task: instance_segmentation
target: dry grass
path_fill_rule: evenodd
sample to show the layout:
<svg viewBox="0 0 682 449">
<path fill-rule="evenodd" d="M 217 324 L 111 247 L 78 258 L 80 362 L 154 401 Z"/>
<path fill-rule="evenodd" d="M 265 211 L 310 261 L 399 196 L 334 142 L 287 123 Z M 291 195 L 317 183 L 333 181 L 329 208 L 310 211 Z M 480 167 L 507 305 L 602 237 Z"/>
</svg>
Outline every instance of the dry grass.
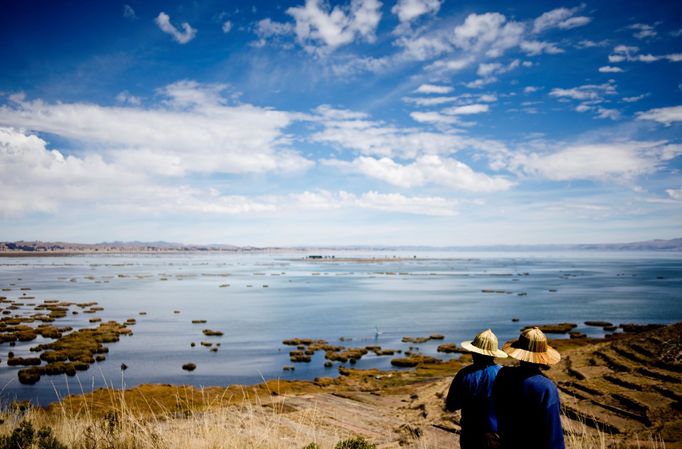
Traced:
<svg viewBox="0 0 682 449">
<path fill-rule="evenodd" d="M 0 435 L 8 435 L 23 421 L 30 421 L 35 428 L 50 427 L 55 437 L 70 449 L 271 449 L 301 448 L 314 442 L 322 449 L 333 449 L 339 441 L 353 436 L 346 428 L 331 428 L 319 417 L 316 409 L 298 410 L 288 406 L 285 395 L 273 394 L 266 396 L 255 394 L 252 389 L 241 389 L 241 401 L 236 401 L 232 390 L 228 390 L 221 396 L 199 390 L 189 396 L 185 390 L 177 390 L 175 398 L 170 398 L 163 404 L 149 396 L 146 408 L 140 405 L 145 399 L 136 398 L 134 403 L 129 403 L 125 392 L 108 388 L 108 411 L 104 412 L 94 401 L 79 401 L 80 407 L 75 407 L 68 400 L 52 406 L 47 410 L 10 407 L 0 413 Z M 665 449 L 665 443 L 654 436 L 646 435 L 640 439 L 623 440 L 614 438 L 602 429 L 591 427 L 580 421 L 563 417 L 567 449 Z M 408 435 L 403 437 L 401 446 L 416 449 L 434 449 L 442 446 L 424 436 L 412 438 Z M 452 446 L 456 447 L 457 436 L 452 434 Z M 393 431 L 386 428 L 387 435 Z M 420 426 L 429 425 L 424 421 Z"/>
<path fill-rule="evenodd" d="M 295 448 L 314 442 L 322 448 L 331 448 L 343 436 L 328 432 L 317 432 L 315 412 L 296 413 L 292 418 L 285 413 L 286 403 L 282 400 L 262 405 L 256 397 L 255 404 L 245 392 L 243 404 L 235 405 L 233 399 L 223 401 L 197 396 L 197 407 L 185 406 L 180 409 L 167 409 L 159 413 L 157 404 L 149 404 L 153 414 L 134 411 L 125 401 L 125 395 L 110 389 L 111 401 L 116 406 L 104 415 L 86 405 L 78 410 L 61 406 L 52 407 L 49 412 L 41 409 L 22 410 L 17 407 L 11 407 L 1 413 L 0 434 L 9 434 L 23 421 L 30 421 L 35 428 L 50 427 L 58 440 L 70 448 L 79 449 L 161 449 L 184 448 L 188 449 Z M 182 402 L 186 404 L 187 398 L 182 398 Z"/>
<path fill-rule="evenodd" d="M 564 432 L 566 449 L 640 449 L 665 449 L 665 442 L 656 435 L 652 433 L 642 436 L 632 436 L 626 440 L 615 437 L 602 428 L 587 425 L 584 421 L 571 419 L 564 415 L 562 422 Z"/>
</svg>

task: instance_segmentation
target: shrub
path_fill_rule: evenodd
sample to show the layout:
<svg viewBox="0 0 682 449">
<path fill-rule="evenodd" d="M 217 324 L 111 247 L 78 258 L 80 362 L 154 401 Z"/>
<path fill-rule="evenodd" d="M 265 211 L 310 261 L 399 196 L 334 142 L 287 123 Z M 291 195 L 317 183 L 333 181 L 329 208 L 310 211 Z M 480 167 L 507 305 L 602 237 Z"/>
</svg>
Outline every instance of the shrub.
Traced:
<svg viewBox="0 0 682 449">
<path fill-rule="evenodd" d="M 43 427 L 38 432 L 38 439 L 37 443 L 38 445 L 38 449 L 68 449 L 67 446 L 58 441 L 52 433 L 52 429 L 49 427 Z"/>
<path fill-rule="evenodd" d="M 316 443 L 312 442 L 307 445 L 301 448 L 304 449 L 320 449 L 320 446 Z"/>
<path fill-rule="evenodd" d="M 376 449 L 376 445 L 367 441 L 362 437 L 355 437 L 344 440 L 340 441 L 335 445 L 335 449 Z"/>
<path fill-rule="evenodd" d="M 23 421 L 9 436 L 0 436 L 0 449 L 27 449 L 35 446 L 39 449 L 69 449 L 65 445 L 59 442 L 54 436 L 50 427 L 44 427 L 35 432 L 31 423 L 27 421 Z"/>
</svg>

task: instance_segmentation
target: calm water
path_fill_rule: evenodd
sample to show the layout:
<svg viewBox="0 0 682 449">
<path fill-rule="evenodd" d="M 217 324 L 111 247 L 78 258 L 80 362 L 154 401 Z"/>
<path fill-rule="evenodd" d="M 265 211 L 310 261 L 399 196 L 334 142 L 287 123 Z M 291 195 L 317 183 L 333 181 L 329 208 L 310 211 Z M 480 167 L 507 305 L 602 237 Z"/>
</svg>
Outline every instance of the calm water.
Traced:
<svg viewBox="0 0 682 449">
<path fill-rule="evenodd" d="M 0 293 L 14 300 L 24 295 L 35 296 L 34 303 L 49 299 L 80 302 L 97 301 L 105 310 L 95 315 L 105 320 L 137 319 L 133 335 L 109 346 L 108 359 L 73 378 L 45 375 L 37 385 L 23 386 L 17 381 L 17 368 L 5 366 L 7 351 L 12 350 L 18 356 L 36 356 L 28 350 L 42 339 L 9 347 L 7 343 L 0 345 L 0 370 L 1 400 L 30 399 L 43 405 L 62 396 L 109 384 L 115 387 L 152 383 L 192 384 L 198 386 L 258 383 L 264 378 L 289 378 L 306 379 L 337 374 L 336 368 L 323 368 L 323 353 L 317 353 L 310 364 L 296 364 L 295 372 L 282 372 L 283 365 L 289 365 L 288 350 L 280 341 L 295 337 L 323 338 L 336 345 L 341 337 L 354 339 L 343 344 L 351 346 L 378 344 L 386 348 L 407 349 L 410 345 L 401 343 L 402 336 L 426 336 L 438 332 L 455 342 L 471 338 L 479 331 L 491 327 L 502 341 L 515 337 L 523 325 L 569 321 L 581 324 L 577 330 L 593 335 L 603 335 L 601 329 L 582 326 L 584 320 L 607 320 L 612 322 L 669 323 L 682 320 L 682 255 L 646 253 L 411 253 L 383 253 L 351 255 L 389 257 L 385 263 L 306 262 L 303 254 L 238 255 L 88 256 L 49 258 L 0 258 L 0 287 L 12 289 Z M 85 327 L 94 315 L 82 314 L 56 321 L 59 326 Z M 367 355 L 356 366 L 390 368 L 390 358 Z M 221 341 L 220 350 L 215 354 L 200 346 L 199 341 Z M 418 346 L 426 354 L 436 354 L 437 340 Z M 203 328 L 222 330 L 224 337 L 203 337 Z M 181 369 L 182 364 L 193 362 L 199 367 L 190 374 Z M 482 293 L 483 289 L 506 290 L 509 294 Z M 207 324 L 191 324 L 192 319 L 207 319 Z M 390 261 L 392 256 L 408 256 L 404 261 Z M 130 367 L 123 374 L 119 368 L 122 362 Z"/>
</svg>

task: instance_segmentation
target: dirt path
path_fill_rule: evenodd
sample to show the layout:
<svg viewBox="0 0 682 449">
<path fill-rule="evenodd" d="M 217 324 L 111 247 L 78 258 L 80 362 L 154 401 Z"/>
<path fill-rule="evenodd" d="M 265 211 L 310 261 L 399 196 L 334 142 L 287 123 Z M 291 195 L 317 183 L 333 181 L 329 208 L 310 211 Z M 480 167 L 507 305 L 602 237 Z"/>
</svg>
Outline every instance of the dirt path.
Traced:
<svg viewBox="0 0 682 449">
<path fill-rule="evenodd" d="M 364 392 L 319 393 L 279 398 L 275 403 L 279 405 L 285 422 L 289 420 L 294 428 L 325 439 L 338 438 L 346 438 L 358 435 L 374 442 L 380 448 L 459 448 L 458 426 L 443 419 L 444 413 L 436 395 L 446 389 L 449 384 L 447 379 L 419 386 L 410 394 L 381 395 Z"/>
</svg>

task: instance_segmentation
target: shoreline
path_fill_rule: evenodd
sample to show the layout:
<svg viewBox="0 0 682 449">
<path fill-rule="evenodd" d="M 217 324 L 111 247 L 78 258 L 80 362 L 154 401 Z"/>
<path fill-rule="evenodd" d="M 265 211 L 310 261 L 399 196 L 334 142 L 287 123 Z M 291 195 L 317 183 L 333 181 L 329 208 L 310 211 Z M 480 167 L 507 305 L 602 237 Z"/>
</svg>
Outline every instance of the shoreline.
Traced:
<svg viewBox="0 0 682 449">
<path fill-rule="evenodd" d="M 396 444 L 417 447 L 427 441 L 435 447 L 454 444 L 460 431 L 459 414 L 446 413 L 443 409 L 444 396 L 455 373 L 471 361 L 466 354 L 462 359 L 436 363 L 428 362 L 420 364 L 413 370 L 384 371 L 340 368 L 338 377 L 322 377 L 309 381 L 271 379 L 257 384 L 198 388 L 186 385 L 145 384 L 123 390 L 99 389 L 89 393 L 69 396 L 38 411 L 47 419 L 59 420 L 69 416 L 99 420 L 121 413 L 135 422 L 163 422 L 175 428 L 190 424 L 198 416 L 209 418 L 226 414 L 242 417 L 240 422 L 259 435 L 296 424 L 302 439 L 309 435 L 331 435 L 337 439 L 344 435 L 360 435 L 386 448 Z M 550 343 L 562 353 L 562 361 L 545 372 L 557 385 L 561 397 L 566 438 L 575 449 L 575 438 L 602 438 L 619 448 L 633 441 L 645 448 L 658 448 L 656 441 L 664 442 L 667 449 L 682 448 L 682 412 L 676 404 L 682 397 L 679 373 L 682 369 L 679 353 L 682 339 L 682 321 L 662 328 L 628 334 L 614 339 L 553 339 Z M 517 362 L 497 360 L 505 366 Z"/>
</svg>

